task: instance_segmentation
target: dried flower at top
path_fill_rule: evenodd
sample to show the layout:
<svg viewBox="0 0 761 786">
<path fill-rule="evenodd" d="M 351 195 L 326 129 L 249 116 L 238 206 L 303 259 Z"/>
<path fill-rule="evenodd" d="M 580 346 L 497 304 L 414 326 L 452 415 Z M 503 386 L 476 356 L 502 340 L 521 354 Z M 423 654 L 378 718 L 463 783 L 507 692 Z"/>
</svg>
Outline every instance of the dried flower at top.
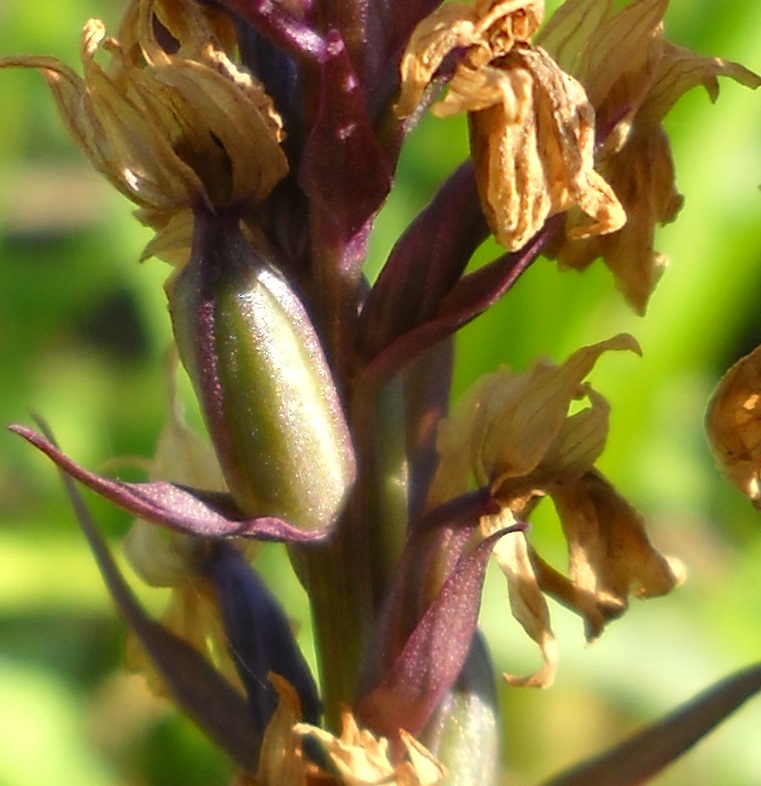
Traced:
<svg viewBox="0 0 761 786">
<path fill-rule="evenodd" d="M 226 16 L 185 0 L 134 0 L 120 28 L 120 39 L 107 38 L 101 21 L 89 20 L 83 31 L 81 53 L 84 79 L 56 58 L 27 56 L 0 60 L 0 67 L 17 66 L 35 68 L 45 76 L 71 136 L 95 166 L 120 191 L 139 206 L 138 218 L 159 233 L 146 250 L 146 256 L 154 253 L 172 262 L 185 262 L 190 244 L 192 207 L 204 204 L 213 210 L 231 205 L 243 208 L 260 203 L 289 169 L 281 147 L 282 123 L 262 85 L 250 73 L 229 59 L 235 42 L 233 27 Z M 109 68 L 103 68 L 95 59 L 101 48 L 110 56 Z"/>
<path fill-rule="evenodd" d="M 522 247 L 542 226 L 548 217 L 576 206 L 594 221 L 573 228 L 573 237 L 585 237 L 616 231 L 627 218 L 612 189 L 594 169 L 595 115 L 582 85 L 559 67 L 545 51 L 529 42 L 543 18 L 543 2 L 479 0 L 472 6 L 455 3 L 442 6 L 416 27 L 401 63 L 402 87 L 397 112 L 401 117 L 413 114 L 427 88 L 450 61 L 455 61 L 446 97 L 432 110 L 441 117 L 465 110 L 469 115 L 471 147 L 482 208 L 495 238 L 510 251 Z"/>
</svg>

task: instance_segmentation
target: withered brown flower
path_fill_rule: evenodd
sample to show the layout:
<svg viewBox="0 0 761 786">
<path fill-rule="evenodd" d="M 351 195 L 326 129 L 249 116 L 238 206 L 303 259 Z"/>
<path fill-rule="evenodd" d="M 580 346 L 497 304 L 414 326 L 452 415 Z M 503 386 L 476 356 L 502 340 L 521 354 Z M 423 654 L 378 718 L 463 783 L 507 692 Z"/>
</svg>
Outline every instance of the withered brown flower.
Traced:
<svg viewBox="0 0 761 786">
<path fill-rule="evenodd" d="M 612 0 L 566 0 L 537 38 L 559 64 L 582 82 L 596 113 L 598 134 L 603 144 L 598 154 L 598 168 L 614 190 L 627 214 L 626 225 L 610 234 L 580 238 L 576 230 L 585 220 L 576 210 L 566 216 L 566 233 L 559 235 L 549 252 L 563 267 L 581 270 L 601 256 L 630 306 L 642 314 L 668 260 L 654 248 L 655 227 L 674 221 L 684 201 L 675 186 L 675 172 L 669 141 L 661 123 L 676 101 L 687 91 L 701 84 L 714 102 L 719 94 L 718 76 L 725 76 L 753 89 L 761 85 L 761 77 L 737 63 L 695 54 L 664 39 L 663 18 L 669 0 L 637 0 L 616 11 Z"/>
<path fill-rule="evenodd" d="M 480 380 L 440 427 L 437 446 L 442 459 L 431 491 L 436 503 L 467 488 L 471 472 L 478 486 L 488 485 L 502 509 L 498 515 L 481 517 L 481 528 L 486 536 L 527 517 L 538 500 L 547 494 L 553 500 L 569 549 L 569 573 L 567 577 L 544 561 L 533 549 L 524 532 L 498 540 L 493 551 L 506 577 L 513 614 L 541 649 L 545 663 L 540 672 L 525 678 L 507 677 L 512 684 L 547 685 L 552 681 L 558 659 L 544 592 L 583 616 L 587 639 L 597 639 L 607 622 L 621 615 L 627 608 L 629 595 L 648 597 L 667 593 L 679 580 L 679 567 L 661 555 L 648 539 L 643 518 L 594 467 L 607 438 L 609 406 L 584 380 L 602 353 L 611 350 L 640 351 L 634 339 L 625 334 L 579 350 L 559 366 L 542 360 L 520 375 L 505 368 Z M 572 402 L 587 399 L 588 407 L 568 414 Z"/>
<path fill-rule="evenodd" d="M 706 426 L 710 444 L 719 466 L 727 478 L 748 497 L 756 507 L 761 507 L 761 346 L 735 363 L 725 374 L 713 395 L 706 415 Z"/>
<path fill-rule="evenodd" d="M 401 64 L 402 88 L 396 112 L 401 116 L 412 115 L 447 57 L 463 49 L 451 76 L 446 97 L 432 111 L 442 117 L 461 111 L 468 112 L 472 155 L 482 208 L 496 240 L 511 251 L 524 246 L 550 216 L 577 207 L 594 221 L 573 227 L 572 236 L 581 238 L 614 231 L 624 224 L 626 216 L 609 184 L 594 170 L 595 116 L 582 84 L 560 68 L 546 51 L 530 42 L 543 18 L 543 2 L 479 0 L 471 6 L 456 3 L 443 5 L 418 25 L 410 40 Z"/>
<path fill-rule="evenodd" d="M 166 0 L 133 0 L 120 28 L 119 39 L 107 37 L 102 21 L 89 19 L 82 34 L 81 55 L 83 78 L 56 58 L 27 56 L 0 60 L 0 67 L 37 68 L 47 81 L 70 135 L 94 165 L 116 188 L 138 206 L 137 218 L 158 232 L 143 255 L 155 254 L 173 263 L 186 262 L 192 228 L 191 207 L 202 202 L 212 207 L 258 205 L 287 172 L 287 160 L 280 146 L 283 124 L 263 86 L 246 70 L 233 62 L 229 53 L 235 50 L 234 30 L 228 17 L 196 4 Z M 154 17 L 177 44 L 172 53 L 165 50 L 157 36 Z M 111 58 L 107 68 L 101 67 L 96 58 L 101 50 Z M 249 155 L 253 146 L 259 154 Z"/>
</svg>

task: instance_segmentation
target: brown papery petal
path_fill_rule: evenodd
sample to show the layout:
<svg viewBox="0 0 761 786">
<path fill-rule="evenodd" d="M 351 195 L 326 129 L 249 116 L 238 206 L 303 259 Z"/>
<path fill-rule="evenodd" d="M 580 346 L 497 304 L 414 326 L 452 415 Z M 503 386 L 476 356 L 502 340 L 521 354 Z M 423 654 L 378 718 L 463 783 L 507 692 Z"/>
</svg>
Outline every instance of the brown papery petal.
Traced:
<svg viewBox="0 0 761 786">
<path fill-rule="evenodd" d="M 39 70 L 48 83 L 68 132 L 96 168 L 123 194 L 140 206 L 164 210 L 176 209 L 180 205 L 189 204 L 201 189 L 200 182 L 193 172 L 178 159 L 158 125 L 155 117 L 135 94 L 125 91 L 122 84 L 116 84 L 94 60 L 95 54 L 105 36 L 103 25 L 97 20 L 90 20 L 85 26 L 82 39 L 81 54 L 85 78 L 81 78 L 70 68 L 53 57 L 33 57 L 11 58 L 0 61 L 0 67 L 27 67 Z"/>
<path fill-rule="evenodd" d="M 261 87 L 249 77 L 239 73 L 237 82 L 202 63 L 180 61 L 167 67 L 157 69 L 155 73 L 157 107 L 171 107 L 172 118 L 167 118 L 168 123 L 176 122 L 185 130 L 180 142 L 192 151 L 186 161 L 201 177 L 208 194 L 216 204 L 238 203 L 246 199 L 258 204 L 287 173 L 288 165 L 266 109 L 266 95 Z M 225 160 L 220 165 L 214 166 L 213 155 L 219 149 Z M 220 63 L 233 68 L 226 58 L 219 54 Z M 229 181 L 220 174 L 229 168 Z M 165 109 L 162 119 L 168 114 Z"/>
<path fill-rule="evenodd" d="M 581 237 L 615 231 L 624 224 L 626 216 L 611 188 L 594 169 L 594 114 L 581 84 L 560 69 L 544 51 L 538 48 L 521 47 L 500 61 L 502 103 L 470 115 L 471 146 L 482 205 L 488 223 L 498 242 L 510 250 L 521 248 L 542 226 L 548 217 L 577 206 L 595 222 L 575 228 L 574 237 Z M 498 92 L 489 84 L 490 94 Z"/>
<path fill-rule="evenodd" d="M 706 422 L 707 431 L 712 450 L 720 468 L 729 481 L 747 495 L 756 507 L 761 507 L 761 488 L 759 481 L 761 474 L 761 345 L 732 366 L 723 377 L 712 397 L 707 413 Z"/>
<path fill-rule="evenodd" d="M 289 682 L 277 674 L 271 673 L 269 679 L 279 695 L 279 704 L 266 729 L 262 743 L 255 786 L 279 786 L 284 783 L 293 786 L 302 786 L 306 783 L 305 764 L 301 751 L 301 739 L 293 730 L 294 725 L 301 719 L 301 707 L 297 692 Z"/>
<path fill-rule="evenodd" d="M 576 481 L 593 467 L 594 463 L 603 451 L 607 438 L 610 407 L 605 399 L 588 385 L 583 385 L 584 394 L 589 400 L 590 406 L 566 418 L 560 430 L 535 470 L 523 478 L 508 479 L 499 485 L 495 484 L 493 492 L 499 499 L 511 499 L 510 506 L 514 512 L 522 509 L 516 505 L 519 496 L 526 500 L 538 493 L 551 493 L 553 488 Z"/>
<path fill-rule="evenodd" d="M 468 57 L 471 67 L 475 69 L 509 52 L 516 41 L 526 43 L 538 29 L 544 14 L 544 0 L 476 0 L 473 6 L 462 3 L 450 3 L 441 6 L 418 24 L 411 36 L 401 62 L 401 94 L 395 110 L 398 117 L 407 117 L 412 115 L 420 102 L 424 91 L 448 55 L 457 49 L 471 47 Z"/>
<path fill-rule="evenodd" d="M 660 44 L 662 19 L 669 0 L 635 0 L 614 13 L 612 0 L 570 0 L 561 6 L 536 41 L 547 49 L 564 69 L 572 73 L 584 83 L 591 102 L 598 109 L 606 102 L 615 83 L 625 75 L 645 70 L 645 59 L 659 56 L 660 47 L 651 48 L 655 39 Z M 635 90 L 625 101 L 635 110 L 641 99 L 640 91 Z"/>
<path fill-rule="evenodd" d="M 644 518 L 598 473 L 594 471 L 588 473 L 577 483 L 554 490 L 552 496 L 569 546 L 570 579 L 577 592 L 593 595 L 605 619 L 615 618 L 627 608 L 629 594 L 642 598 L 666 594 L 681 581 L 681 570 L 677 563 L 670 561 L 654 548 L 646 532 Z M 587 630 L 587 638 L 594 639 L 602 631 L 592 627 Z"/>
</svg>

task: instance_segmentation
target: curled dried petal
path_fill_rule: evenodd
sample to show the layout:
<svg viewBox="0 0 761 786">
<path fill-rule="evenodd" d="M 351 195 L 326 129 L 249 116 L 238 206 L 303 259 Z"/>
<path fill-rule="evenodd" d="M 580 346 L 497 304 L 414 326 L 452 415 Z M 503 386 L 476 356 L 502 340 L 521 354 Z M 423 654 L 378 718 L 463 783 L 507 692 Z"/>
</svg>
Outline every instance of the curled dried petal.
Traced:
<svg viewBox="0 0 761 786">
<path fill-rule="evenodd" d="M 601 256 L 629 304 L 641 315 L 666 265 L 667 259 L 654 248 L 655 227 L 673 221 L 684 203 L 675 186 L 675 173 L 669 143 L 661 123 L 676 101 L 689 90 L 702 84 L 713 101 L 718 95 L 718 76 L 725 76 L 753 89 L 761 85 L 760 77 L 739 64 L 712 57 L 702 57 L 665 40 L 662 18 L 668 4 L 667 0 L 636 0 L 617 10 L 611 0 L 568 0 L 543 30 L 538 39 L 566 69 L 573 73 L 584 85 L 597 115 L 597 125 L 605 134 L 599 154 L 599 170 L 613 188 L 627 214 L 626 226 L 614 233 L 579 240 L 578 229 L 584 219 L 575 211 L 566 216 L 566 237 L 557 237 L 548 252 L 565 268 L 583 269 Z"/>
<path fill-rule="evenodd" d="M 646 532 L 644 519 L 598 472 L 590 471 L 579 482 L 555 489 L 552 495 L 569 547 L 570 577 L 575 595 L 591 598 L 601 617 L 596 620 L 586 616 L 587 638 L 591 640 L 600 635 L 604 623 L 621 615 L 627 608 L 629 594 L 642 598 L 663 595 L 672 590 L 683 579 L 683 569 L 677 561 L 665 557 L 654 548 Z"/>
<path fill-rule="evenodd" d="M 448 54 L 455 48 L 472 45 L 478 41 L 476 27 L 477 17 L 474 9 L 459 3 L 451 3 L 440 6 L 436 11 L 414 30 L 400 65 L 402 85 L 402 91 L 394 112 L 400 117 L 407 117 L 414 112 L 422 97 L 424 91 Z"/>
<path fill-rule="evenodd" d="M 529 43 L 543 15 L 543 3 L 476 2 L 473 7 L 457 4 L 443 5 L 416 27 L 402 61 L 402 92 L 396 112 L 403 117 L 413 113 L 447 56 L 458 50 L 464 50 L 454 67 L 446 97 L 433 111 L 442 116 L 465 110 L 469 113 L 472 154 L 483 212 L 495 239 L 511 251 L 522 247 L 539 231 L 549 217 L 577 207 L 594 221 L 573 229 L 574 238 L 617 231 L 627 218 L 612 189 L 594 169 L 595 113 L 581 84 L 561 69 L 544 50 Z"/>
<path fill-rule="evenodd" d="M 412 33 L 400 66 L 402 87 L 399 101 L 394 109 L 399 117 L 406 117 L 414 113 L 426 89 L 445 60 L 455 50 L 473 46 L 466 59 L 469 68 L 475 69 L 493 59 L 507 54 L 516 42 L 527 42 L 538 28 L 543 18 L 544 0 L 477 0 L 472 6 L 461 3 L 445 3 L 420 22 Z"/>
<path fill-rule="evenodd" d="M 470 115 L 471 145 L 483 211 L 498 242 L 512 251 L 525 245 L 550 216 L 577 207 L 595 221 L 573 229 L 575 238 L 617 231 L 624 223 L 626 216 L 612 189 L 594 169 L 594 114 L 581 84 L 560 69 L 541 48 L 517 48 L 500 62 L 499 71 L 503 101 Z M 496 88 L 488 87 L 489 96 Z"/>
<path fill-rule="evenodd" d="M 517 533 L 514 537 L 501 539 L 496 545 L 493 552 L 507 582 L 510 606 L 513 616 L 522 626 L 527 634 L 540 648 L 544 663 L 543 667 L 531 675 L 523 677 L 504 675 L 507 684 L 531 687 L 547 687 L 552 684 L 557 669 L 558 647 L 551 627 L 549 610 L 537 578 L 531 558 L 531 550 L 523 533 Z M 499 516 L 482 520 L 489 531 L 494 527 L 503 527 L 512 516 L 507 510 Z"/>
<path fill-rule="evenodd" d="M 628 220 L 621 230 L 607 235 L 562 242 L 556 251 L 551 251 L 562 268 L 585 269 L 596 257 L 602 257 L 615 278 L 616 284 L 631 307 L 639 314 L 644 314 L 650 297 L 667 265 L 667 257 L 655 250 L 655 229 L 674 220 L 682 207 L 683 198 L 674 186 L 675 171 L 667 136 L 661 127 L 657 127 L 646 133 L 635 131 L 618 154 L 612 156 L 602 165 L 602 169 L 613 187 L 627 212 Z M 577 218 L 569 214 L 567 224 L 572 224 Z"/>
</svg>

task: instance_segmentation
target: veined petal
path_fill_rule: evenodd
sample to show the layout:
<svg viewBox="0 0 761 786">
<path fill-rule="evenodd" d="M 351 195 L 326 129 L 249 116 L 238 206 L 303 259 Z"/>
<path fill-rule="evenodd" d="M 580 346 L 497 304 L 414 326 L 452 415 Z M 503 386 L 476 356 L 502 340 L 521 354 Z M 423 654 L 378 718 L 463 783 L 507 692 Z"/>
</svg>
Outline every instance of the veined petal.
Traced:
<svg viewBox="0 0 761 786">
<path fill-rule="evenodd" d="M 643 315 L 649 299 L 668 261 L 654 249 L 655 227 L 673 221 L 684 203 L 675 186 L 675 172 L 668 139 L 660 123 L 677 100 L 692 87 L 704 85 L 712 101 L 718 96 L 718 76 L 725 76 L 753 89 L 761 85 L 761 77 L 736 63 L 694 54 L 665 40 L 662 18 L 668 4 L 667 0 L 635 0 L 617 11 L 610 0 L 567 0 L 538 38 L 564 68 L 573 73 L 584 85 L 597 115 L 597 126 L 600 131 L 599 170 L 612 187 L 625 210 L 628 222 L 619 232 L 580 239 L 581 216 L 572 212 L 566 216 L 566 238 L 556 237 L 548 251 L 562 266 L 582 270 L 601 256 L 630 306 Z"/>
<path fill-rule="evenodd" d="M 500 81 L 504 97 L 500 103 L 470 114 L 471 147 L 482 206 L 490 227 L 499 243 L 511 250 L 520 248 L 540 229 L 548 217 L 577 206 L 595 222 L 576 227 L 574 237 L 611 233 L 625 224 L 626 216 L 612 189 L 594 169 L 594 112 L 580 83 L 560 69 L 541 48 L 525 46 L 517 48 L 500 60 L 492 81 Z M 493 85 L 488 88 L 490 94 L 496 91 Z"/>
<path fill-rule="evenodd" d="M 601 167 L 614 188 L 628 216 L 626 225 L 617 232 L 602 236 L 562 242 L 557 251 L 550 251 L 562 268 L 584 270 L 597 256 L 602 257 L 614 276 L 616 284 L 631 307 L 639 314 L 644 314 L 650 297 L 667 266 L 668 259 L 655 249 L 655 230 L 658 225 L 664 225 L 674 220 L 685 202 L 675 186 L 675 170 L 668 139 L 660 124 L 650 130 L 642 133 L 636 128 L 619 152 L 609 157 Z M 575 221 L 575 216 L 568 216 L 568 224 Z"/>
<path fill-rule="evenodd" d="M 738 63 L 727 61 L 717 57 L 704 57 L 665 40 L 662 55 L 653 85 L 640 111 L 638 119 L 641 123 L 653 124 L 661 121 L 680 97 L 695 86 L 703 85 L 712 102 L 716 100 L 719 94 L 718 76 L 728 77 L 745 86 L 755 89 L 761 86 L 761 76 Z"/>
<path fill-rule="evenodd" d="M 462 111 L 469 112 L 471 149 L 482 208 L 493 235 L 508 251 L 523 247 L 542 227 L 549 217 L 577 207 L 594 221 L 574 229 L 574 238 L 614 232 L 625 223 L 626 215 L 608 183 L 594 170 L 595 114 L 582 85 L 562 70 L 544 50 L 529 43 L 543 15 L 543 3 L 505 1 L 501 2 L 477 2 L 473 7 L 457 4 L 444 4 L 416 27 L 402 61 L 402 92 L 396 112 L 402 116 L 412 114 L 445 58 L 457 50 L 465 50 L 453 72 L 446 97 L 433 111 L 443 116 Z"/>
<path fill-rule="evenodd" d="M 627 350 L 639 352 L 639 347 L 631 336 L 622 334 L 605 341 L 580 349 L 559 366 L 541 360 L 526 372 L 517 375 L 505 368 L 480 380 L 455 409 L 450 417 L 440 424 L 437 446 L 442 459 L 431 492 L 437 499 L 449 492 L 461 493 L 467 486 L 468 472 L 472 468 L 479 486 L 490 482 L 497 487 L 508 478 L 526 476 L 534 470 L 563 431 L 571 401 L 587 393 L 582 383 L 602 353 L 608 350 Z M 566 431 L 563 437 L 570 443 L 561 451 L 562 442 L 554 447 L 568 459 L 574 445 L 584 444 L 579 431 L 574 438 Z M 581 450 L 582 455 L 595 455 L 598 436 L 591 447 L 587 446 Z"/>
<path fill-rule="evenodd" d="M 662 19 L 669 0 L 637 0 L 616 11 L 612 0 L 566 0 L 537 37 L 537 43 L 549 51 L 563 69 L 571 73 L 583 83 L 592 104 L 599 111 L 617 82 L 627 75 L 626 96 L 620 95 L 621 90 L 616 90 L 623 102 L 631 105 L 631 112 L 636 111 L 652 78 L 652 69 L 645 68 L 648 60 L 659 58 L 662 39 Z M 644 85 L 632 75 L 644 70 L 649 78 Z"/>
<path fill-rule="evenodd" d="M 196 149 L 188 158 L 188 163 L 200 176 L 212 204 L 220 205 L 261 202 L 285 175 L 288 168 L 285 156 L 279 144 L 280 134 L 279 125 L 272 122 L 274 111 L 262 88 L 251 75 L 234 67 L 224 53 L 209 51 L 208 62 L 180 61 L 156 70 L 150 96 L 158 107 L 172 107 L 172 117 L 165 120 L 165 126 L 175 123 L 185 131 L 177 143 Z M 229 182 L 219 174 L 229 170 Z"/>
<path fill-rule="evenodd" d="M 89 20 L 83 32 L 81 54 L 85 76 L 84 80 L 66 65 L 52 57 L 32 57 L 8 58 L 0 61 L 0 67 L 27 67 L 39 70 L 47 80 L 69 133 L 97 170 L 104 174 L 115 187 L 138 205 L 169 210 L 188 203 L 201 189 L 200 182 L 193 172 L 177 158 L 168 141 L 157 127 L 156 118 L 131 96 L 119 90 L 94 60 L 95 53 L 105 37 L 105 29 L 99 20 Z"/>
</svg>

